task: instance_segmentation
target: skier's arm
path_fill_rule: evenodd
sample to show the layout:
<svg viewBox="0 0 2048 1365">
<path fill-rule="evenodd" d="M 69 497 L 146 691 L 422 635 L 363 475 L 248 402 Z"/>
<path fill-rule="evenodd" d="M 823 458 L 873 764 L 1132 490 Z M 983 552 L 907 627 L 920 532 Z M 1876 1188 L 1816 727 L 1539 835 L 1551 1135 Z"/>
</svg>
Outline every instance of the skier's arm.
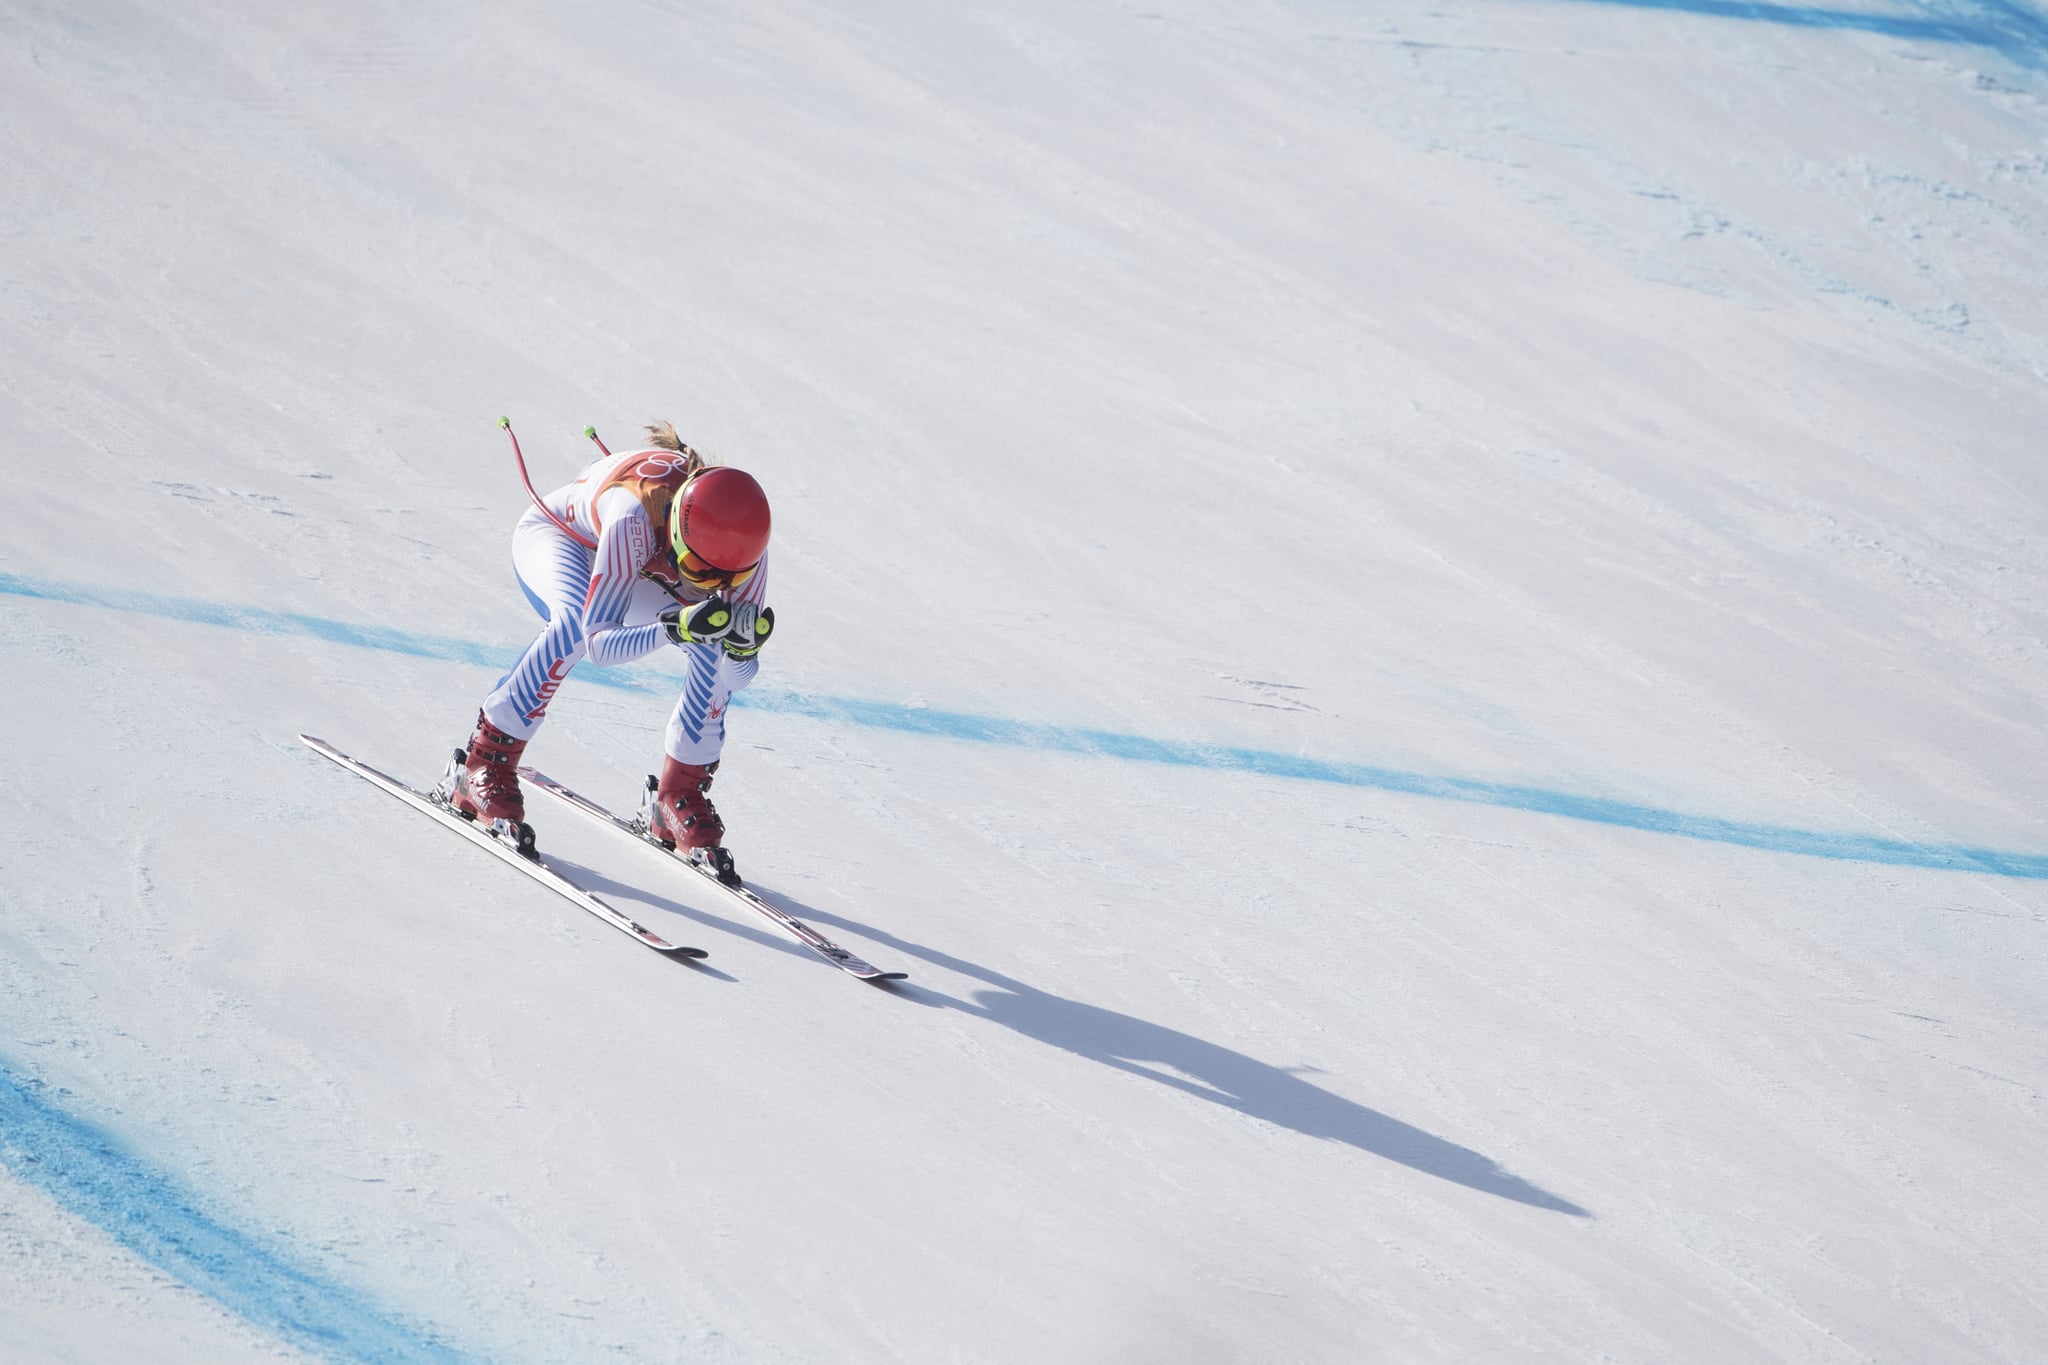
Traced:
<svg viewBox="0 0 2048 1365">
<path fill-rule="evenodd" d="M 587 641 L 587 656 L 594 665 L 605 667 L 634 662 L 666 644 L 667 639 L 662 623 L 658 621 L 646 625 L 630 627 L 617 627 L 590 634 Z"/>
<path fill-rule="evenodd" d="M 635 627 L 622 626 L 642 566 L 651 558 L 654 531 L 638 500 L 621 488 L 606 492 L 598 509 L 603 527 L 593 559 L 593 572 L 583 610 L 589 661 L 596 666 L 608 667 L 638 660 L 666 643 L 665 633 L 659 622 Z"/>
</svg>

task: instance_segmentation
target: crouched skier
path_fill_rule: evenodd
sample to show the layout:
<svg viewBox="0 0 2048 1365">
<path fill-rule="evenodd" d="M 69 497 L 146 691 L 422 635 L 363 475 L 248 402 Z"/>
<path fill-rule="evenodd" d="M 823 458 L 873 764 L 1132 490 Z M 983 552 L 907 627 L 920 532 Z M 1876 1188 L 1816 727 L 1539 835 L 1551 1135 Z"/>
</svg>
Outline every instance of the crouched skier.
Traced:
<svg viewBox="0 0 2048 1365">
<path fill-rule="evenodd" d="M 724 716 L 731 694 L 754 680 L 760 650 L 773 628 L 773 612 L 765 605 L 770 512 L 764 492 L 747 472 L 709 464 L 664 422 L 647 427 L 647 448 L 602 455 L 572 483 L 536 499 L 512 532 L 515 577 L 545 626 L 483 702 L 461 766 L 443 789 L 454 808 L 492 828 L 504 820 L 531 850 L 517 768 L 555 693 L 580 660 L 604 667 L 633 662 L 666 645 L 680 646 L 688 659 L 685 683 L 664 732 L 664 758 L 650 813 L 650 834 L 671 847 L 706 848 L 722 845 L 725 826 L 707 795 L 724 743 Z"/>
</svg>

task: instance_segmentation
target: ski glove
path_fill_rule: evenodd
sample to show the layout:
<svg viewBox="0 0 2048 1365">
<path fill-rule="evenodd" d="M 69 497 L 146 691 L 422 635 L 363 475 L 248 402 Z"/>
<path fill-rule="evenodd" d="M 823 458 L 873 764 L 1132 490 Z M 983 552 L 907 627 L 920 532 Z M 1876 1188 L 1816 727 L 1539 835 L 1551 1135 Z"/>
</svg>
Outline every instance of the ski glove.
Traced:
<svg viewBox="0 0 2048 1365">
<path fill-rule="evenodd" d="M 766 643 L 774 627 L 774 613 L 772 608 L 763 606 L 757 610 L 746 604 L 741 604 L 735 611 L 733 622 L 722 642 L 727 655 L 735 659 L 744 660 L 756 657 L 762 645 Z"/>
<path fill-rule="evenodd" d="M 750 603 L 728 603 L 717 595 L 685 611 L 680 605 L 661 612 L 660 619 L 671 642 L 678 645 L 721 643 L 728 655 L 736 659 L 754 659 L 774 628 L 773 608 L 755 606 Z"/>
<path fill-rule="evenodd" d="M 735 627 L 736 607 L 715 595 L 687 610 L 679 604 L 661 612 L 659 618 L 671 643 L 681 645 L 718 642 L 727 638 Z M 751 615 L 753 609 L 746 606 L 745 610 Z"/>
</svg>

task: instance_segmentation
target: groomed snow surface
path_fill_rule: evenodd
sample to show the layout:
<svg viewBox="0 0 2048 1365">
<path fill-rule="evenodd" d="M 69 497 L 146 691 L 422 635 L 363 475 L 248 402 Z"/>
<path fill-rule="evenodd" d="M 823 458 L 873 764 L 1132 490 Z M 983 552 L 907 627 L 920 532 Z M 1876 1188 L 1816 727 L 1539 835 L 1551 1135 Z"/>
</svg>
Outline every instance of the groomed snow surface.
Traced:
<svg viewBox="0 0 2048 1365">
<path fill-rule="evenodd" d="M 2048 1360 L 2048 806 L 2048 16 L 2031 0 L 1843 0 L 1837 9 L 1677 0 L 1238 0 L 617 4 L 0 0 L 0 1357 L 10 1361 L 1955 1362 Z M 775 503 L 778 631 L 715 788 L 743 869 L 769 898 L 910 982 L 863 986 L 628 842 L 533 799 L 543 849 L 660 932 L 711 951 L 696 968 L 652 954 L 297 744 L 303 729 L 425 785 L 536 624 L 508 573 L 509 528 L 524 507 L 496 418 L 511 415 L 544 487 L 655 416 L 763 480 Z M 617 806 L 654 765 L 678 669 L 662 661 L 569 684 L 528 758 Z"/>
</svg>

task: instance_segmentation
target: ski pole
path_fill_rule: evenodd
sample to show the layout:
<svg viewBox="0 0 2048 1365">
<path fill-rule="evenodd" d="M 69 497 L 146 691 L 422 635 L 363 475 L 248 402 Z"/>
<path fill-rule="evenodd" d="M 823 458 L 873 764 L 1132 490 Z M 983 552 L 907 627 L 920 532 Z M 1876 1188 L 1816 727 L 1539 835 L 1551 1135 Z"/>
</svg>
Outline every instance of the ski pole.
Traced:
<svg viewBox="0 0 2048 1365">
<path fill-rule="evenodd" d="M 512 430 L 509 417 L 501 417 L 499 425 L 506 433 L 511 443 L 520 477 L 535 507 L 559 528 L 579 543 L 594 550 L 598 543 L 570 526 L 559 517 L 540 499 L 531 481 L 516 434 Z"/>
</svg>

